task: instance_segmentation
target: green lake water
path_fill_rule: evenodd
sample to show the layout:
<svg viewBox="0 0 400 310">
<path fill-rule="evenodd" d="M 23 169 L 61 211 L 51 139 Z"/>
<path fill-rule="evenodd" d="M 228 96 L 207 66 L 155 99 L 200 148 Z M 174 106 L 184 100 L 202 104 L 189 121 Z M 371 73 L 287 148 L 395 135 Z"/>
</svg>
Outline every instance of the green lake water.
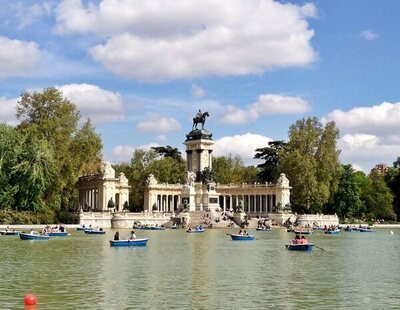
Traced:
<svg viewBox="0 0 400 310">
<path fill-rule="evenodd" d="M 39 299 L 37 309 L 400 309 L 400 230 L 393 228 L 394 234 L 390 235 L 389 230 L 379 229 L 373 233 L 343 232 L 339 235 L 326 235 L 322 232 L 316 232 L 308 239 L 323 250 L 316 248 L 310 253 L 286 251 L 284 246 L 293 235 L 281 229 L 265 232 L 249 231 L 257 237 L 255 241 L 232 241 L 226 234 L 238 231 L 214 229 L 200 234 L 189 234 L 182 230 L 150 231 L 135 230 L 137 237 L 149 237 L 147 247 L 127 248 L 115 248 L 108 245 L 116 230 L 108 230 L 106 235 L 87 235 L 83 232 L 70 231 L 71 236 L 64 238 L 53 238 L 48 241 L 21 241 L 18 237 L 0 236 L 0 309 L 24 309 L 23 301 L 25 294 L 34 293 Z M 128 235 L 130 230 L 119 230 L 121 235 Z"/>
</svg>

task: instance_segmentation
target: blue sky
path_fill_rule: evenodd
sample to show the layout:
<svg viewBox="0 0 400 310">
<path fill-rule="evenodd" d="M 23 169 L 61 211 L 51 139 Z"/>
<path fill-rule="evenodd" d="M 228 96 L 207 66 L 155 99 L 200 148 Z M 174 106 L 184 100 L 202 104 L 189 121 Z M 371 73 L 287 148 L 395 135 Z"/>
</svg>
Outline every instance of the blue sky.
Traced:
<svg viewBox="0 0 400 310">
<path fill-rule="evenodd" d="M 303 117 L 316 116 L 322 121 L 334 120 L 341 134 L 338 145 L 341 150 L 341 160 L 367 172 L 378 163 L 392 164 L 400 154 L 400 96 L 399 87 L 400 65 L 400 20 L 397 14 L 400 10 L 400 2 L 396 0 L 375 1 L 345 0 L 328 1 L 216 0 L 184 0 L 164 1 L 160 0 L 44 1 L 16 1 L 0 0 L 0 120 L 15 125 L 15 105 L 22 90 L 39 90 L 52 86 L 60 87 L 66 97 L 77 105 L 83 117 L 90 117 L 103 140 L 105 160 L 115 163 L 129 160 L 134 149 L 167 144 L 184 150 L 183 142 L 192 125 L 192 118 L 199 108 L 210 113 L 205 127 L 214 134 L 216 155 L 240 155 L 246 164 L 253 164 L 254 149 L 265 146 L 270 140 L 285 139 L 290 125 Z"/>
</svg>

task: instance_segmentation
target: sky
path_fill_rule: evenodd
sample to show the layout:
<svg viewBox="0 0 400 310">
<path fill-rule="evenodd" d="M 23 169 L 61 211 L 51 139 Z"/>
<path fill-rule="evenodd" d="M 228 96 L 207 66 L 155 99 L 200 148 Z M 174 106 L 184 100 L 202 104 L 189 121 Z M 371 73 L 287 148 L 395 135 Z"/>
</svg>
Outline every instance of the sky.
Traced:
<svg viewBox="0 0 400 310">
<path fill-rule="evenodd" d="M 116 163 L 129 161 L 135 149 L 166 145 L 176 147 L 185 155 L 183 142 L 192 128 L 192 119 L 199 109 L 210 112 L 204 128 L 213 133 L 215 143 L 214 156 L 239 155 L 247 165 L 260 163 L 253 159 L 256 148 L 265 147 L 271 140 L 287 140 L 290 125 L 300 119 L 315 116 L 323 123 L 333 120 L 340 131 L 339 145 L 341 162 L 367 172 L 377 164 L 384 163 L 391 165 L 400 155 L 400 20 L 400 1 L 349 0 L 285 1 L 259 0 L 110 0 L 18 1 L 0 0 L 0 121 L 13 125 L 17 123 L 15 107 L 22 91 L 41 91 L 48 87 L 57 87 L 77 106 L 83 119 L 90 118 L 102 139 L 104 160 Z"/>
</svg>

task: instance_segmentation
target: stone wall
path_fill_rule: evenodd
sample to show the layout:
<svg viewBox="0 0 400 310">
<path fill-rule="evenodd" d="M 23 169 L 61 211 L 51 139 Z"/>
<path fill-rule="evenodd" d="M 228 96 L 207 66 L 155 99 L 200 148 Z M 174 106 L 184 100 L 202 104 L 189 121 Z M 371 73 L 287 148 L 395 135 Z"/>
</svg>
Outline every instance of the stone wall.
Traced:
<svg viewBox="0 0 400 310">
<path fill-rule="evenodd" d="M 139 213 L 119 212 L 114 213 L 108 212 L 80 212 L 79 217 L 79 224 L 81 225 L 85 224 L 86 228 L 90 225 L 95 228 L 95 227 L 110 228 L 131 228 L 134 224 L 139 222 L 143 225 L 154 225 L 158 224 L 160 226 L 165 224 L 171 220 L 170 214 L 160 213 L 143 212 Z"/>
<path fill-rule="evenodd" d="M 313 214 L 305 214 L 303 215 L 298 215 L 297 217 L 298 225 L 301 226 L 322 226 L 320 227 L 335 225 L 339 225 L 339 219 L 337 215 L 333 215 Z"/>
</svg>

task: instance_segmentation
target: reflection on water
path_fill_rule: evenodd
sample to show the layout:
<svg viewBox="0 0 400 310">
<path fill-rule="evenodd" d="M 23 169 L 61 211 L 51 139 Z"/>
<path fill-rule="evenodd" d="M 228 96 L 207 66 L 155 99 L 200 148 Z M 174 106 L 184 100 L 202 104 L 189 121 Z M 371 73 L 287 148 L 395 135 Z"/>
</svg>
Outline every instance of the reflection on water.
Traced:
<svg viewBox="0 0 400 310">
<path fill-rule="evenodd" d="M 315 248 L 312 253 L 286 252 L 284 245 L 292 235 L 278 228 L 270 232 L 254 232 L 257 240 L 250 242 L 234 242 L 225 234 L 233 232 L 228 230 L 208 230 L 202 234 L 188 234 L 181 230 L 151 231 L 137 231 L 137 236 L 150 238 L 147 247 L 129 248 L 110 248 L 108 241 L 116 231 L 109 230 L 105 236 L 86 235 L 82 232 L 72 232 L 72 236 L 65 238 L 56 238 L 42 242 L 21 241 L 18 237 L 1 236 L 0 277 L 2 281 L 0 288 L 0 309 L 24 309 L 23 298 L 28 293 L 34 293 L 39 299 L 38 309 L 260 309 L 264 308 L 305 309 L 325 309 L 329 308 L 344 309 L 398 309 L 397 297 L 400 286 L 400 230 L 395 230 L 392 236 L 388 230 L 378 230 L 374 233 L 343 232 L 339 235 L 324 235 L 322 231 L 314 233 L 309 239 L 325 251 Z M 122 235 L 130 232 L 119 230 Z"/>
</svg>

